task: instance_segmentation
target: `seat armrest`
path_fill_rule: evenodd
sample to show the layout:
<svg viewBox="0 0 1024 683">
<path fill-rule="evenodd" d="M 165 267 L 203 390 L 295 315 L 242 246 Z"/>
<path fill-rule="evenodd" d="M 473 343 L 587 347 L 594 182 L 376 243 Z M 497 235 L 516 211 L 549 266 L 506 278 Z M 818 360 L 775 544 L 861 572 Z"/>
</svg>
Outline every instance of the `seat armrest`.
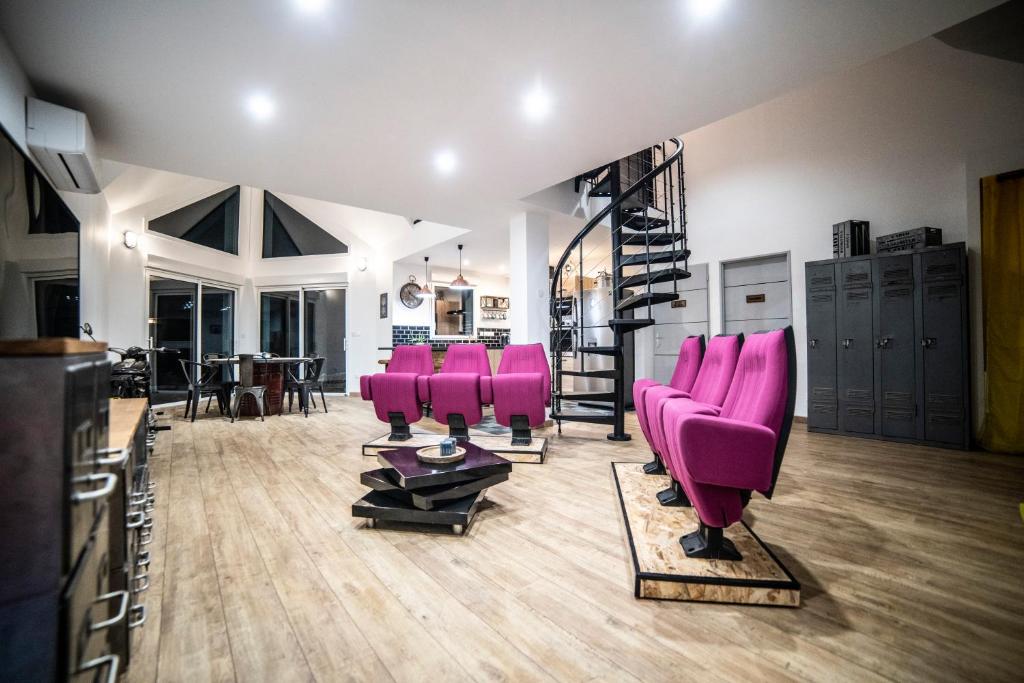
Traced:
<svg viewBox="0 0 1024 683">
<path fill-rule="evenodd" d="M 731 488 L 764 491 L 770 487 L 774 461 L 774 452 L 777 440 L 773 431 L 761 425 L 725 418 L 703 415 L 692 415 L 679 422 L 679 435 L 683 464 L 692 479 L 700 483 Z"/>
<path fill-rule="evenodd" d="M 493 376 L 480 376 L 480 386 L 481 404 L 493 404 L 494 393 L 493 388 Z"/>
<path fill-rule="evenodd" d="M 422 403 L 426 403 L 430 402 L 430 383 L 429 381 L 430 375 L 419 375 L 416 380 L 418 400 Z"/>
<path fill-rule="evenodd" d="M 371 383 L 370 381 L 371 375 L 364 375 L 360 377 L 360 395 L 363 400 L 372 400 Z"/>
</svg>

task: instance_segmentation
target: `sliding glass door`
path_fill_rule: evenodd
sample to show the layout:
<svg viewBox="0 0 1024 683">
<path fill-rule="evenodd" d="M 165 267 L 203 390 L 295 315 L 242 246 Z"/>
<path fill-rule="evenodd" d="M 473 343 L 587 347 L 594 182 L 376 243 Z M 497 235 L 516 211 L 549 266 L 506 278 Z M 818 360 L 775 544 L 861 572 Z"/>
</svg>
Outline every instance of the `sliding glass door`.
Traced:
<svg viewBox="0 0 1024 683">
<path fill-rule="evenodd" d="M 229 356 L 234 354 L 235 308 L 236 293 L 233 289 L 202 281 L 151 274 L 149 278 L 149 330 L 150 346 L 168 348 L 167 352 L 154 354 L 154 364 L 151 391 L 153 404 L 158 404 L 185 400 L 189 379 L 179 360 L 198 361 L 208 354 L 220 354 Z"/>
<path fill-rule="evenodd" d="M 287 357 L 324 357 L 323 377 L 325 391 L 346 392 L 346 290 L 339 287 L 301 287 L 293 290 L 261 291 L 260 296 L 260 350 L 265 353 L 273 353 Z"/>
</svg>

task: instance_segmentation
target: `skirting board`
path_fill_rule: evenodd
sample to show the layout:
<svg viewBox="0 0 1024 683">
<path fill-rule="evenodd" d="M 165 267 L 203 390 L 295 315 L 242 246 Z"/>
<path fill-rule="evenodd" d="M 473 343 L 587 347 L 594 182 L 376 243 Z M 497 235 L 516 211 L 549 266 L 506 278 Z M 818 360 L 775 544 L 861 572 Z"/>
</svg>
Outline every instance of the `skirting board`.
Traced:
<svg viewBox="0 0 1024 683">
<path fill-rule="evenodd" d="M 506 459 L 516 463 L 528 463 L 539 464 L 543 463 L 547 448 L 547 440 L 543 437 L 534 437 L 528 446 L 511 445 L 511 436 L 475 434 L 471 432 L 469 441 L 479 447 L 500 455 Z M 403 441 L 388 441 L 388 433 L 362 445 L 362 456 L 374 456 L 378 451 L 406 447 L 421 447 L 439 444 L 447 435 L 414 431 L 410 439 Z"/>
<path fill-rule="evenodd" d="M 741 561 L 711 560 L 688 558 L 679 543 L 679 537 L 698 528 L 698 518 L 693 508 L 660 506 L 655 497 L 657 491 L 667 488 L 672 480 L 666 475 L 644 475 L 641 463 L 613 462 L 612 469 L 621 507 L 632 563 L 635 596 L 639 598 L 795 607 L 800 604 L 800 584 L 745 522 L 732 525 L 724 532 L 744 557 Z"/>
</svg>

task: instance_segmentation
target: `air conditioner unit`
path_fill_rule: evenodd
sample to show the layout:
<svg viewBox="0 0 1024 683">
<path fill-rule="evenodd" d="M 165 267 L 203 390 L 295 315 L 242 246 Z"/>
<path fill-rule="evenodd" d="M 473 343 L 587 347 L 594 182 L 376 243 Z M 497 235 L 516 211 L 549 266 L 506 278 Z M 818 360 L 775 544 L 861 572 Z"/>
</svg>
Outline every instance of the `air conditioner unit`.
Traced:
<svg viewBox="0 0 1024 683">
<path fill-rule="evenodd" d="M 91 194 L 100 193 L 95 164 L 98 160 L 95 151 L 93 138 L 85 113 L 29 97 L 27 101 L 26 132 L 27 144 L 49 178 L 58 189 L 74 192 Z"/>
</svg>

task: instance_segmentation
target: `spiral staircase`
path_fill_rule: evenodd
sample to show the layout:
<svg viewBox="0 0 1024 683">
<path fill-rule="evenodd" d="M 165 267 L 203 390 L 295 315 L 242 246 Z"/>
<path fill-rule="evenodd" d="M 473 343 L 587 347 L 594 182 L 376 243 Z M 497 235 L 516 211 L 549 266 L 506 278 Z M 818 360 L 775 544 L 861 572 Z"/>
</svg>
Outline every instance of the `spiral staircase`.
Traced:
<svg viewBox="0 0 1024 683">
<path fill-rule="evenodd" d="M 594 214 L 566 248 L 551 274 L 551 356 L 553 387 L 551 416 L 562 430 L 562 422 L 582 422 L 613 425 L 608 439 L 624 441 L 630 438 L 623 425 L 628 400 L 625 374 L 626 356 L 624 349 L 626 336 L 655 323 L 653 307 L 679 300 L 678 281 L 689 277 L 686 231 L 686 211 L 682 141 L 674 138 L 576 177 L 576 188 L 581 194 L 581 206 Z M 582 345 L 584 320 L 580 312 L 585 286 L 599 276 L 610 276 L 613 317 L 606 322 L 612 333 L 613 344 L 605 346 Z M 599 379 L 610 390 L 575 392 L 562 390 L 569 377 Z M 581 409 L 578 405 L 596 403 L 608 409 Z M 595 356 L 612 357 L 612 364 L 593 362 Z"/>
</svg>

